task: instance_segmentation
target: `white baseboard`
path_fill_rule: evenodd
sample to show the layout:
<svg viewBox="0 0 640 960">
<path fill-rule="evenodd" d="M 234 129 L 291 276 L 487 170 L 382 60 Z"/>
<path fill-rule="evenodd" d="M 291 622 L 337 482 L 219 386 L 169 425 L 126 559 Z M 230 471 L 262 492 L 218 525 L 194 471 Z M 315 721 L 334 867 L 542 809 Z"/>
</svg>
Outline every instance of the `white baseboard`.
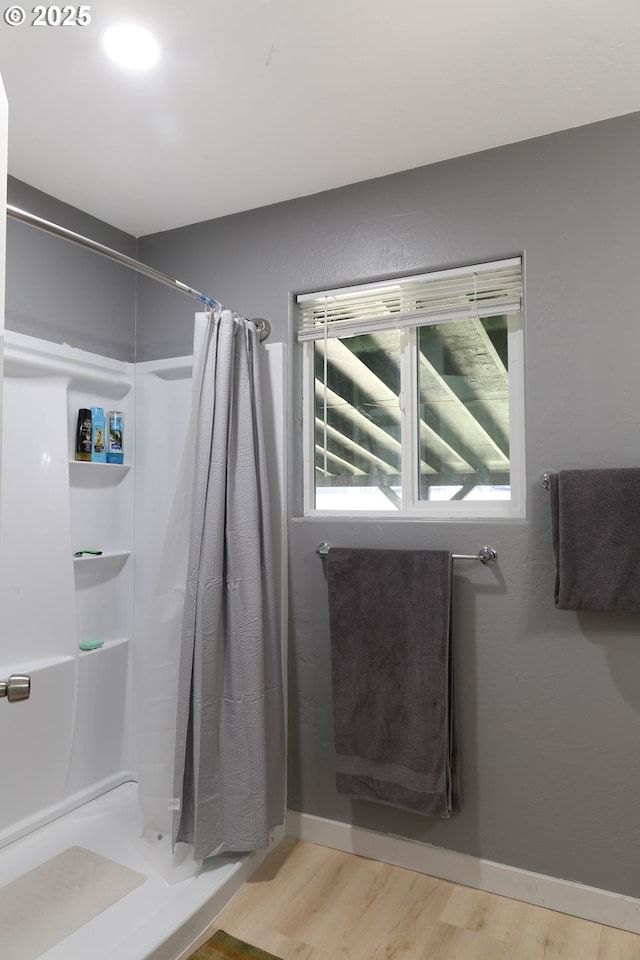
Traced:
<svg viewBox="0 0 640 960">
<path fill-rule="evenodd" d="M 287 835 L 374 860 L 392 864 L 480 890 L 504 896 L 602 924 L 640 934 L 640 900 L 611 892 L 509 866 L 408 839 L 379 833 L 339 822 L 289 810 L 286 823 Z"/>
</svg>

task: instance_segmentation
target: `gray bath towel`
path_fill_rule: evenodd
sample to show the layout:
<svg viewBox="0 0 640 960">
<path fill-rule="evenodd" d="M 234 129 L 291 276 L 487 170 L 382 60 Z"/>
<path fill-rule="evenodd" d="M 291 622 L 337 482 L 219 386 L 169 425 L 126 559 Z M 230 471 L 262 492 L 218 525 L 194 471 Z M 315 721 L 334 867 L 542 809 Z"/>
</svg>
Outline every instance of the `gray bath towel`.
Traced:
<svg viewBox="0 0 640 960">
<path fill-rule="evenodd" d="M 553 545 L 556 562 L 555 604 L 558 609 L 582 611 L 640 613 L 640 468 L 619 468 L 617 469 L 569 470 L 550 475 L 550 490 Z"/>
<path fill-rule="evenodd" d="M 448 818 L 458 808 L 457 765 L 454 735 L 450 627 L 452 572 L 451 554 L 446 552 L 330 548 L 328 563 L 334 725 L 338 790 L 355 798 L 372 800 L 422 814 Z"/>
</svg>

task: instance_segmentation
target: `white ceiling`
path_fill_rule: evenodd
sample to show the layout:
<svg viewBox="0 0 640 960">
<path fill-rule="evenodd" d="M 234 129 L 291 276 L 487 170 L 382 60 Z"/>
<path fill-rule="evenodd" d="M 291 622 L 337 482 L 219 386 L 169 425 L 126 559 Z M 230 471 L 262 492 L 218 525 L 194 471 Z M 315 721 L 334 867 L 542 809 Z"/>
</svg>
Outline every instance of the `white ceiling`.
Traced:
<svg viewBox="0 0 640 960">
<path fill-rule="evenodd" d="M 308 194 L 614 116 L 640 110 L 640 2 L 634 0 L 381 0 L 90 0 L 91 24 L 85 27 L 29 26 L 9 26 L 0 20 L 0 70 L 8 96 L 10 116 L 9 171 L 14 176 L 137 236 Z M 104 59 L 97 42 L 101 28 L 122 18 L 146 25 L 156 33 L 165 48 L 162 62 L 151 75 L 123 73 Z"/>
</svg>

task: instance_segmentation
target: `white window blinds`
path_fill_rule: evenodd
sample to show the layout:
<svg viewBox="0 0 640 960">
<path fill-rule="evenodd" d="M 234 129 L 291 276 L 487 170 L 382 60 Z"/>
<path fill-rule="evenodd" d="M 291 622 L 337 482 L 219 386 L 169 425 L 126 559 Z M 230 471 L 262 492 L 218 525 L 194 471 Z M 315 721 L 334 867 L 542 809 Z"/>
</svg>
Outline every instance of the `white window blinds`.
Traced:
<svg viewBox="0 0 640 960">
<path fill-rule="evenodd" d="M 510 314 L 521 311 L 523 290 L 521 257 L 427 274 L 298 296 L 298 341 L 306 341 L 337 337 L 343 338 L 387 329 Z"/>
</svg>

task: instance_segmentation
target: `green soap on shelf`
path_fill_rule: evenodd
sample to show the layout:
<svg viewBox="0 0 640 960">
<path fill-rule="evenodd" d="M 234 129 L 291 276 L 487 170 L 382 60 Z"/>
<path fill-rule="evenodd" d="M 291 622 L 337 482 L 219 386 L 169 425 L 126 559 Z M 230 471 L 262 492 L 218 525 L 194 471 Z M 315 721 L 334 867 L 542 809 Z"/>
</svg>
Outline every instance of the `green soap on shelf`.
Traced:
<svg viewBox="0 0 640 960">
<path fill-rule="evenodd" d="M 100 639 L 91 639 L 87 640 L 84 640 L 79 643 L 80 650 L 84 651 L 88 651 L 98 649 L 104 645 L 104 641 Z"/>
</svg>

